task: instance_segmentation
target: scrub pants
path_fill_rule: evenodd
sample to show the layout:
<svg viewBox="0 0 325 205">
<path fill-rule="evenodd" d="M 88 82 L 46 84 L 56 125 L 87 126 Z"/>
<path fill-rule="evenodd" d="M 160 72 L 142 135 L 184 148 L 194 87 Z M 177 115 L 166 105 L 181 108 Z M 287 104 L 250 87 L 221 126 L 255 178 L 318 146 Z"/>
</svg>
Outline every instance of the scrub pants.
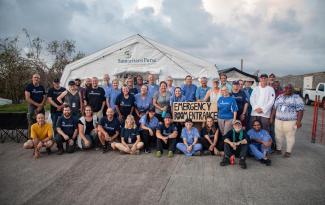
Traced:
<svg viewBox="0 0 325 205">
<path fill-rule="evenodd" d="M 202 145 L 200 143 L 194 144 L 192 149 L 191 152 L 188 152 L 185 144 L 183 143 L 177 143 L 176 147 L 187 156 L 193 156 L 193 154 L 195 154 L 197 152 L 202 150 Z"/>
<path fill-rule="evenodd" d="M 253 143 L 249 145 L 249 153 L 253 156 L 258 160 L 265 158 L 266 154 L 267 152 L 268 154 L 271 150 L 271 148 L 270 147 L 266 148 L 261 144 L 257 143 Z"/>
</svg>

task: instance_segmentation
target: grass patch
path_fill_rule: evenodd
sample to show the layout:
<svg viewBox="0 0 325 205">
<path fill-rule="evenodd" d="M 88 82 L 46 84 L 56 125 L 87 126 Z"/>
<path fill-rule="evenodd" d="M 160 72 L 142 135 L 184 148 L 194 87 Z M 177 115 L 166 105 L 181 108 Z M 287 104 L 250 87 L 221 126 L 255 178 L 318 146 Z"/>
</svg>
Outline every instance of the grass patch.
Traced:
<svg viewBox="0 0 325 205">
<path fill-rule="evenodd" d="M 27 103 L 22 103 L 20 104 L 13 104 L 1 105 L 0 108 L 0 112 L 5 113 L 3 112 L 9 113 L 22 112 L 26 112 L 26 114 L 28 110 L 27 106 L 28 107 Z M 50 109 L 50 105 L 48 104 L 46 104 L 45 109 L 47 111 L 51 110 Z"/>
</svg>

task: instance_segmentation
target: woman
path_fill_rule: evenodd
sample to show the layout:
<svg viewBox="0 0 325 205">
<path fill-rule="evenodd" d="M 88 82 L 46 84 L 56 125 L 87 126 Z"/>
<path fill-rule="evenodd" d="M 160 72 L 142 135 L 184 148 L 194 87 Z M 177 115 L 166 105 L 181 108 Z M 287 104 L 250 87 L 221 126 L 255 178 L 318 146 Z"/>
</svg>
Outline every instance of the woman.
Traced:
<svg viewBox="0 0 325 205">
<path fill-rule="evenodd" d="M 155 116 L 155 108 L 153 107 L 151 107 L 148 112 L 147 114 L 142 116 L 139 122 L 140 122 L 141 133 L 141 138 L 144 143 L 144 151 L 145 153 L 149 153 L 151 152 L 150 148 L 150 144 L 152 140 L 152 139 L 155 135 L 156 130 L 159 125 L 159 121 L 158 120 Z"/>
<path fill-rule="evenodd" d="M 183 94 L 182 96 L 182 91 L 180 87 L 175 87 L 174 92 L 170 99 L 170 103 L 172 116 L 174 114 L 174 110 L 173 106 L 174 102 L 186 102 L 186 98 Z M 176 122 L 175 124 L 177 128 L 178 137 L 177 141 L 180 142 L 181 142 L 180 136 L 181 134 L 182 128 L 184 125 L 184 123 L 180 122 Z"/>
<path fill-rule="evenodd" d="M 92 106 L 87 105 L 85 108 L 84 116 L 81 117 L 78 122 L 78 129 L 79 135 L 77 139 L 78 146 L 82 149 L 87 149 L 96 146 L 98 142 L 98 138 L 97 131 L 98 120 L 97 116 L 93 114 L 91 107 Z"/>
<path fill-rule="evenodd" d="M 213 80 L 213 85 L 212 89 L 208 90 L 204 99 L 205 102 L 210 101 L 208 102 L 213 102 L 217 103 L 219 98 L 221 97 L 221 92 L 219 88 L 219 81 L 217 80 Z"/>
<path fill-rule="evenodd" d="M 167 84 L 165 81 L 161 81 L 163 82 L 160 82 L 160 86 L 159 91 L 154 94 L 153 101 L 153 105 L 155 106 L 156 110 L 156 116 L 159 120 L 161 123 L 163 120 L 164 116 L 168 111 L 170 103 L 171 94 L 168 90 L 167 92 Z"/>
<path fill-rule="evenodd" d="M 144 115 L 146 114 L 149 109 L 149 108 L 152 104 L 152 99 L 148 94 L 148 89 L 147 85 L 142 85 L 141 90 L 141 92 L 135 95 L 135 111 L 138 119 L 139 119 Z"/>
<path fill-rule="evenodd" d="M 118 114 L 118 118 L 122 125 L 123 125 L 124 121 L 128 115 L 132 115 L 134 108 L 135 101 L 134 96 L 129 94 L 129 88 L 125 85 L 123 85 L 122 89 L 122 93 L 117 96 L 115 103 L 116 106 L 116 110 Z"/>
<path fill-rule="evenodd" d="M 144 144 L 141 140 L 138 129 L 137 129 L 135 121 L 133 116 L 132 115 L 128 115 L 125 121 L 125 125 L 123 129 L 122 127 L 121 134 L 121 143 L 117 143 L 113 142 L 111 146 L 115 149 L 117 149 L 124 153 L 131 154 L 139 154 L 140 150 L 144 145 Z"/>
<path fill-rule="evenodd" d="M 237 115 L 238 108 L 236 102 L 234 98 L 230 96 L 228 90 L 226 86 L 223 86 L 221 89 L 222 96 L 219 99 L 217 103 L 218 111 L 218 123 L 222 136 L 223 136 L 229 131 L 232 129 L 232 123 L 235 122 Z"/>
<path fill-rule="evenodd" d="M 211 154 L 212 155 L 222 156 L 223 154 L 223 141 L 222 136 L 219 136 L 219 131 L 218 126 L 214 124 L 214 122 L 213 118 L 209 116 L 206 121 L 205 126 L 201 131 L 201 136 L 202 140 L 203 150 L 208 150 Z"/>
<path fill-rule="evenodd" d="M 80 93 L 74 81 L 69 81 L 68 86 L 69 84 L 69 86 L 68 90 L 65 91 L 60 94 L 57 98 L 57 99 L 59 103 L 63 103 L 63 99 L 64 99 L 64 103 L 69 105 L 71 108 L 71 112 L 72 116 L 76 119 L 79 119 L 81 116 L 82 111 L 83 113 L 83 101 Z"/>
<path fill-rule="evenodd" d="M 199 133 L 197 129 L 198 128 L 193 127 L 193 123 L 191 119 L 187 118 L 185 122 L 185 126 L 182 130 L 181 136 L 183 140 L 183 143 L 177 143 L 176 147 L 187 156 L 192 156 L 196 153 L 201 151 L 202 150 L 202 146 L 199 142 L 198 144 L 198 140 L 200 137 Z"/>
<path fill-rule="evenodd" d="M 253 128 L 248 131 L 247 134 L 249 136 L 250 140 L 249 149 L 249 153 L 255 157 L 259 161 L 267 166 L 271 166 L 271 161 L 268 157 L 268 155 L 271 151 L 272 139 L 269 133 L 265 130 L 261 128 L 261 122 L 258 120 L 254 120 L 252 126 Z"/>
</svg>

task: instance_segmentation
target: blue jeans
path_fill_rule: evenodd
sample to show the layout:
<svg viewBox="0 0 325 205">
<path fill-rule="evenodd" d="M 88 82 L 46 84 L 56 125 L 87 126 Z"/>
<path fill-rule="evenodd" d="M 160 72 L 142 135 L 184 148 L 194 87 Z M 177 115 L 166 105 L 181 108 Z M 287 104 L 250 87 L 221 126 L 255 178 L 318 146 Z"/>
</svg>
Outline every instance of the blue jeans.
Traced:
<svg viewBox="0 0 325 205">
<path fill-rule="evenodd" d="M 66 152 L 69 153 L 73 153 L 75 150 L 76 140 L 74 141 L 74 145 L 70 146 L 67 140 L 64 139 L 61 135 L 57 133 L 54 137 L 55 140 L 57 144 L 57 146 L 59 150 L 63 150 L 63 143 L 66 143 Z M 73 136 L 69 136 L 70 140 L 72 137 Z"/>
<path fill-rule="evenodd" d="M 187 156 L 193 156 L 193 154 L 197 152 L 202 150 L 202 145 L 200 143 L 194 144 L 192 149 L 191 152 L 188 152 L 185 144 L 183 143 L 177 143 L 176 147 Z"/>
<path fill-rule="evenodd" d="M 253 143 L 249 145 L 249 153 L 252 155 L 258 160 L 265 158 L 266 153 L 269 153 L 271 150 L 270 146 L 269 148 L 264 148 L 262 145 L 262 144 L 257 143 Z"/>
<path fill-rule="evenodd" d="M 51 113 L 52 126 L 55 134 L 56 134 L 56 123 L 59 117 L 62 116 L 62 113 L 58 112 L 55 112 Z"/>
</svg>

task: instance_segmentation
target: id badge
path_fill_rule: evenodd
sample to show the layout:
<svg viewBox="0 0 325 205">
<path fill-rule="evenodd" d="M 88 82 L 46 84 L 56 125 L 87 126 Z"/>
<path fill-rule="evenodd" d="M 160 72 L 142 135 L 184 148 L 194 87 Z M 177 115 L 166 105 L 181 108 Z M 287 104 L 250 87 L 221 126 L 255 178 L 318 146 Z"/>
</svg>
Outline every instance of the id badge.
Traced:
<svg viewBox="0 0 325 205">
<path fill-rule="evenodd" d="M 76 107 L 76 103 L 74 101 L 72 104 L 73 109 L 74 108 Z"/>
<path fill-rule="evenodd" d="M 281 106 L 281 111 L 284 112 L 286 108 L 286 106 Z"/>
<path fill-rule="evenodd" d="M 129 137 L 128 139 L 128 143 L 131 144 L 132 143 L 132 139 Z"/>
</svg>

